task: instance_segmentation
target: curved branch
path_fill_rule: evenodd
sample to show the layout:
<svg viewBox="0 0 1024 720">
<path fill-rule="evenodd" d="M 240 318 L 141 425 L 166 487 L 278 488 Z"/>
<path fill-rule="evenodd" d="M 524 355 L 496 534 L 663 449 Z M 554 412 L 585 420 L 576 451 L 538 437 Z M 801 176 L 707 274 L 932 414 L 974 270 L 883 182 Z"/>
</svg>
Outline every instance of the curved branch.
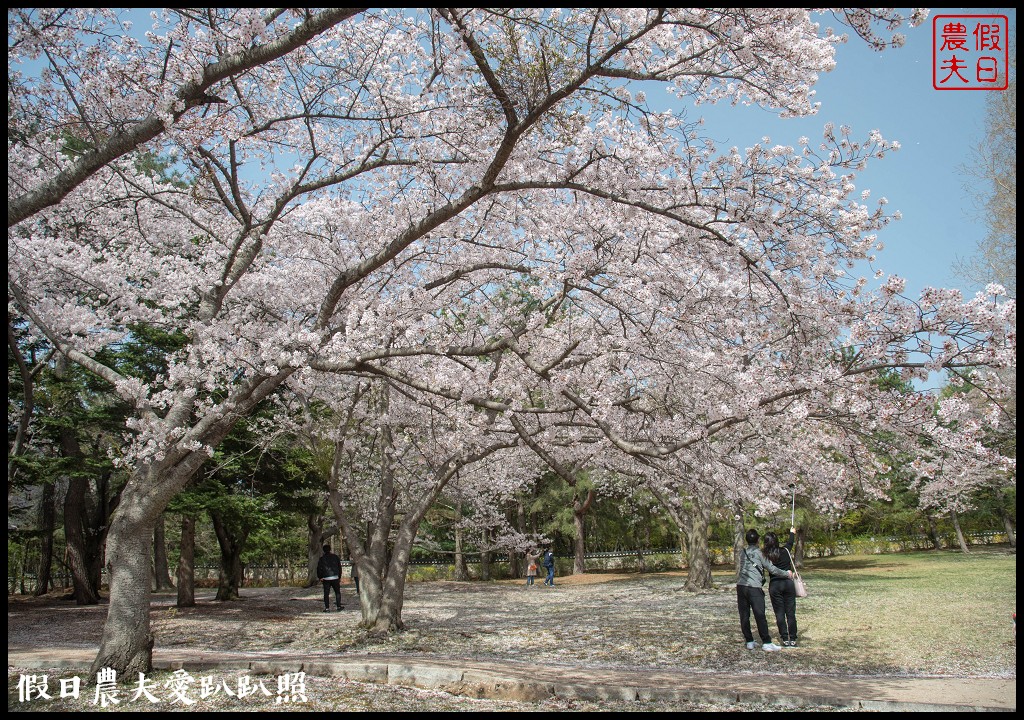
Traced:
<svg viewBox="0 0 1024 720">
<path fill-rule="evenodd" d="M 165 130 L 164 120 L 159 114 L 153 113 L 78 158 L 68 169 L 58 173 L 40 186 L 11 199 L 8 204 L 8 228 L 13 226 L 42 210 L 58 203 L 79 185 L 107 164 L 155 138 Z M 183 110 L 172 113 L 175 121 L 191 109 L 223 101 L 208 94 L 208 90 L 217 83 L 230 77 L 267 63 L 286 55 L 335 25 L 364 11 L 367 8 L 331 8 L 309 18 L 287 34 L 269 43 L 232 54 L 205 66 L 200 78 L 181 87 L 174 97 L 184 104 Z"/>
</svg>

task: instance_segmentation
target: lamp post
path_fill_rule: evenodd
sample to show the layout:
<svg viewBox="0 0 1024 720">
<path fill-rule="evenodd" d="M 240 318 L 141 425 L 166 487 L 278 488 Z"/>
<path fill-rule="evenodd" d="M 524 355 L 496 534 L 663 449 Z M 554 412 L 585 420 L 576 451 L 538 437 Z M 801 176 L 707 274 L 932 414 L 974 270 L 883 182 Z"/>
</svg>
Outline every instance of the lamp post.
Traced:
<svg viewBox="0 0 1024 720">
<path fill-rule="evenodd" d="M 789 487 L 792 493 L 792 504 L 791 523 L 791 527 L 795 527 L 795 483 L 790 483 Z"/>
</svg>

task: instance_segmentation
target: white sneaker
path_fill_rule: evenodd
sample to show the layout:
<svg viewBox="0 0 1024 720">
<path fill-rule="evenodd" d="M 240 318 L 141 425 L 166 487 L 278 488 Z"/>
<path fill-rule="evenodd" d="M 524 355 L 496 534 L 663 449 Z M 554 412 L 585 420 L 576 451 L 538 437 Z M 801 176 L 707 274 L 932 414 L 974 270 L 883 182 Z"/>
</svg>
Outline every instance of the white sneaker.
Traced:
<svg viewBox="0 0 1024 720">
<path fill-rule="evenodd" d="M 753 641 L 746 643 L 746 649 L 751 650 L 752 650 L 756 649 L 757 645 L 757 643 Z"/>
<path fill-rule="evenodd" d="M 774 643 L 767 643 L 762 646 L 762 649 L 767 652 L 780 651 L 782 647 Z"/>
</svg>

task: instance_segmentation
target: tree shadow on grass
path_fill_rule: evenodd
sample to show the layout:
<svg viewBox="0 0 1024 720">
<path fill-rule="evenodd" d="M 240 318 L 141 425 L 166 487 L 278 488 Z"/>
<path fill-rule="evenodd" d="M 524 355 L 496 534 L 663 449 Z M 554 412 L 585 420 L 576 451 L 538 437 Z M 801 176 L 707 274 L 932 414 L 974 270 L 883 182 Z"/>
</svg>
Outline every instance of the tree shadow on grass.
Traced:
<svg viewBox="0 0 1024 720">
<path fill-rule="evenodd" d="M 862 556 L 819 558 L 805 561 L 804 568 L 811 570 L 820 570 L 824 571 L 833 570 L 846 570 L 877 569 L 908 566 L 910 563 L 893 560 L 891 556 L 866 557 Z"/>
</svg>

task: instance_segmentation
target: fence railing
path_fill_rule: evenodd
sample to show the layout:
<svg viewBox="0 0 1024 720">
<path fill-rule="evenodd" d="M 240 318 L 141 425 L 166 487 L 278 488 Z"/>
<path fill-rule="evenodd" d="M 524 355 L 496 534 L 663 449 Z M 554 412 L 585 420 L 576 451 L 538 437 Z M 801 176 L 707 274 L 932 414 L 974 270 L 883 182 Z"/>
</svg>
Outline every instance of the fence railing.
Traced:
<svg viewBox="0 0 1024 720">
<path fill-rule="evenodd" d="M 654 549 L 597 551 L 584 554 L 584 568 L 589 571 L 606 570 L 653 571 L 686 567 L 686 559 L 679 547 Z M 822 542 L 804 542 L 803 547 L 804 558 L 817 558 L 856 554 L 883 554 L 895 552 L 932 549 L 934 545 L 929 535 L 863 538 L 850 541 Z M 305 560 L 275 565 L 247 565 L 243 568 L 244 582 L 249 585 L 300 585 L 307 579 L 307 566 Z M 411 560 L 412 574 L 427 577 L 447 577 L 454 564 L 454 556 L 448 555 Z M 1003 530 L 964 534 L 969 544 L 974 546 L 1007 543 L 1009 538 Z M 23 573 L 16 577 L 8 576 L 8 592 L 33 593 L 35 588 L 35 573 Z M 733 545 L 712 545 L 709 549 L 711 564 L 726 565 L 733 563 Z M 197 585 L 203 586 L 217 581 L 220 570 L 219 566 L 200 565 L 193 568 Z M 491 553 L 492 577 L 508 577 L 509 558 L 507 554 Z M 62 567 L 50 575 L 54 587 L 71 588 L 71 575 Z M 466 564 L 474 577 L 479 577 L 481 561 L 477 554 L 466 554 Z M 955 537 L 942 535 L 939 539 L 945 547 L 956 547 Z M 574 561 L 573 556 L 560 556 L 555 559 L 561 567 Z M 343 578 L 349 578 L 351 563 L 343 561 Z M 417 569 L 433 568 L 433 572 L 417 573 Z"/>
</svg>

